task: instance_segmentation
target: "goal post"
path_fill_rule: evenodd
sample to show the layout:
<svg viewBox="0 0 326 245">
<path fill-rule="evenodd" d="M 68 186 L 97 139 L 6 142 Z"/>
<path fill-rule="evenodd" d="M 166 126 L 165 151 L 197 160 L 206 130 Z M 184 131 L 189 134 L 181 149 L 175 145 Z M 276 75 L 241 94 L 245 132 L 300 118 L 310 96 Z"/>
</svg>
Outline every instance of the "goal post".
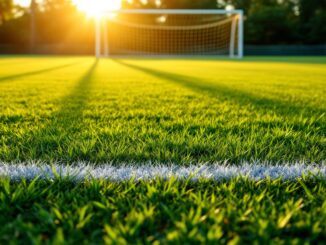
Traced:
<svg viewBox="0 0 326 245">
<path fill-rule="evenodd" d="M 95 24 L 95 54 L 97 58 L 103 57 L 128 55 L 131 56 L 194 56 L 221 56 L 235 58 L 242 58 L 244 45 L 243 30 L 243 10 L 199 10 L 177 9 L 122 9 L 120 10 L 103 12 L 101 16 L 96 19 Z"/>
</svg>

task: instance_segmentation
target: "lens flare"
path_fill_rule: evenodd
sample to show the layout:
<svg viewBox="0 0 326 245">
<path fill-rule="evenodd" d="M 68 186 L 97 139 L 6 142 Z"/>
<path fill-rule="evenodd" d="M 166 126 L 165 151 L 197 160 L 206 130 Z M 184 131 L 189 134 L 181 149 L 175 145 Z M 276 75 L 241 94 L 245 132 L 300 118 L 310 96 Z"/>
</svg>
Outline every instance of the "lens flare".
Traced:
<svg viewBox="0 0 326 245">
<path fill-rule="evenodd" d="M 121 7 L 121 0 L 73 0 L 73 2 L 77 7 L 80 11 L 85 12 L 88 16 L 92 17 L 96 17 L 100 16 L 103 12 L 108 11 L 112 11 L 119 10 Z"/>
</svg>

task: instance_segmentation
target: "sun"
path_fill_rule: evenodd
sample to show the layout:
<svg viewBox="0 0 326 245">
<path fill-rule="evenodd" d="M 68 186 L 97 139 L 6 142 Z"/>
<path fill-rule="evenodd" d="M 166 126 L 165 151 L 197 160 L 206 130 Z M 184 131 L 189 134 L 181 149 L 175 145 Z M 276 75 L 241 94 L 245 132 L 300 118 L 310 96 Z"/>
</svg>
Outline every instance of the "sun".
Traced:
<svg viewBox="0 0 326 245">
<path fill-rule="evenodd" d="M 112 11 L 119 10 L 121 7 L 121 0 L 73 0 L 73 2 L 77 7 L 80 11 L 85 12 L 88 16 L 92 17 L 96 17 L 100 16 L 103 12 L 108 11 Z"/>
<path fill-rule="evenodd" d="M 122 4 L 122 0 L 72 0 L 73 4 L 77 6 L 78 10 L 79 10 L 85 13 L 89 16 L 91 17 L 95 17 L 100 16 L 102 12 L 109 11 L 113 11 L 118 10 L 120 9 Z M 26 7 L 30 6 L 30 4 L 31 0 L 15 0 L 13 1 L 21 6 Z"/>
</svg>

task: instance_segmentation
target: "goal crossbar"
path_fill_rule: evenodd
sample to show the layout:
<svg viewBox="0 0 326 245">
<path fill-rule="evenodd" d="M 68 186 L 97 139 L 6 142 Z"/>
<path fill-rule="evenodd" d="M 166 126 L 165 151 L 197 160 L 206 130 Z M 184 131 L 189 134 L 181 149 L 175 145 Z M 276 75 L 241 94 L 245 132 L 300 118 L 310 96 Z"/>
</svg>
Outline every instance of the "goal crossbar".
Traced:
<svg viewBox="0 0 326 245">
<path fill-rule="evenodd" d="M 229 57 L 234 58 L 243 58 L 244 40 L 243 36 L 244 34 L 243 20 L 244 22 L 243 14 L 243 10 L 238 9 L 232 10 L 227 10 L 217 9 L 213 10 L 209 9 L 121 9 L 119 10 L 105 11 L 101 12 L 101 17 L 96 18 L 95 25 L 95 54 L 97 58 L 109 56 L 108 39 L 108 30 L 107 25 L 105 20 L 105 26 L 103 35 L 104 37 L 104 55 L 102 55 L 102 48 L 101 42 L 102 38 L 101 29 L 101 22 L 106 16 L 122 14 L 139 15 L 139 14 L 150 15 L 226 15 L 224 16 L 234 15 L 238 17 L 232 20 L 230 35 Z M 127 25 L 137 27 L 137 24 L 129 24 Z M 168 27 L 164 28 L 162 26 L 157 29 L 168 29 Z M 179 29 L 177 27 L 170 27 L 173 30 Z M 234 45 L 237 40 L 237 46 Z M 141 24 L 138 28 L 142 28 Z M 187 27 L 183 28 L 187 30 Z M 205 26 L 210 26 L 209 24 Z"/>
</svg>

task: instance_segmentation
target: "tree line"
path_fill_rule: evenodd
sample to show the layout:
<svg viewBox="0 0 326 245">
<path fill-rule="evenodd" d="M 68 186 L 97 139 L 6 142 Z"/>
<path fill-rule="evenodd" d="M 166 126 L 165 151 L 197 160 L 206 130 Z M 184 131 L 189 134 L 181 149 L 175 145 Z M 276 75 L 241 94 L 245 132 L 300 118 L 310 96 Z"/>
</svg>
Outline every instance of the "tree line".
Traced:
<svg viewBox="0 0 326 245">
<path fill-rule="evenodd" d="M 205 9 L 224 9 L 228 6 L 232 6 L 237 9 L 243 9 L 245 14 L 245 42 L 250 44 L 326 44 L 326 0 L 202 0 L 198 1 L 190 0 L 161 0 L 159 8 L 174 8 Z M 143 8 L 142 0 L 135 0 L 131 2 L 125 0 L 124 6 L 128 8 Z M 157 0 L 148 0 L 147 8 L 153 8 L 157 7 Z"/>
<path fill-rule="evenodd" d="M 132 0 L 134 1 L 123 0 L 122 4 L 123 8 L 163 8 L 169 9 L 173 8 L 200 9 L 223 9 L 233 7 L 237 9 L 243 9 L 245 14 L 245 43 L 250 44 L 326 44 L 326 0 L 202 0 L 198 1 L 190 0 Z M 92 43 L 94 40 L 94 26 L 92 20 L 88 19 L 83 13 L 79 12 L 70 0 L 44 0 L 41 2 L 33 0 L 30 7 L 25 8 L 15 5 L 14 0 L 0 0 L 0 44 L 12 44 L 31 45 L 39 43 L 45 43 L 49 44 L 54 43 Z"/>
</svg>

